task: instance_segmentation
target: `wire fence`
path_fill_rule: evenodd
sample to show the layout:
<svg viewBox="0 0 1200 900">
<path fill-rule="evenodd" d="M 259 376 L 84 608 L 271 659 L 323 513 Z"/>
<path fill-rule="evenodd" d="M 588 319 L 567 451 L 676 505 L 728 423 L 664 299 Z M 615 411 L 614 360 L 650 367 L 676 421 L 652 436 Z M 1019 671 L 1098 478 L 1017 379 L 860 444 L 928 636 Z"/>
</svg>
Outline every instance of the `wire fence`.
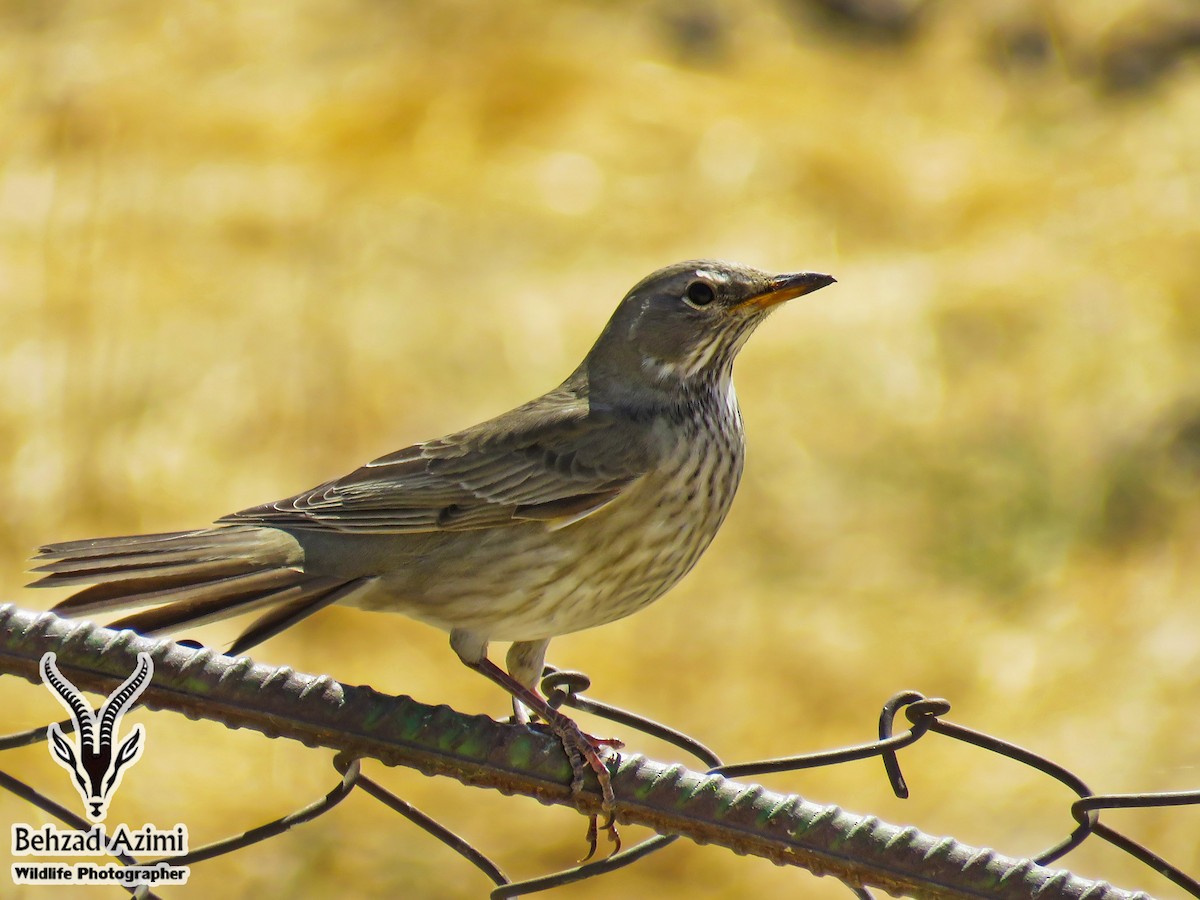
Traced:
<svg viewBox="0 0 1200 900">
<path fill-rule="evenodd" d="M 122 866 L 189 866 L 275 837 L 330 810 L 357 790 L 371 796 L 448 846 L 493 881 L 493 899 L 526 895 L 617 871 L 683 837 L 838 878 L 859 897 L 870 898 L 869 888 L 923 898 L 1069 898 L 1073 900 L 1133 900 L 1147 897 L 1046 867 L 1087 840 L 1107 840 L 1192 895 L 1200 898 L 1200 881 L 1099 820 L 1103 809 L 1200 804 L 1200 792 L 1095 795 L 1078 775 L 1026 749 L 945 720 L 950 703 L 911 691 L 897 693 L 882 708 L 877 742 L 788 758 L 729 764 L 693 738 L 639 715 L 586 698 L 587 678 L 577 673 L 552 671 L 542 682 L 550 702 L 588 712 L 671 743 L 695 757 L 704 771 L 656 762 L 637 755 L 614 755 L 609 763 L 619 822 L 647 825 L 659 834 L 605 859 L 515 884 L 482 852 L 362 773 L 361 760 L 371 759 L 559 805 L 570 805 L 591 816 L 601 811 L 601 794 L 594 776 L 573 796 L 571 765 L 559 740 L 537 727 L 504 723 L 340 683 L 328 676 L 311 676 L 225 656 L 212 650 L 149 638 L 0 605 L 0 673 L 38 682 L 41 657 L 52 650 L 63 674 L 82 689 L 108 693 L 134 670 L 140 652 L 151 655 L 154 675 L 139 701 L 143 704 L 336 751 L 337 784 L 323 797 L 279 819 L 184 854 L 148 861 L 123 852 L 114 856 Z M 896 796 L 908 796 L 896 752 L 931 733 L 962 741 L 1027 765 L 1063 783 L 1079 797 L 1070 808 L 1076 828 L 1032 859 L 1018 859 L 811 802 L 733 779 L 880 757 Z M 92 827 L 84 818 L 2 770 L 0 786 L 77 830 Z M 46 740 L 46 727 L 0 738 L 0 752 Z M 149 883 L 121 883 L 134 897 L 156 897 Z M 911 727 L 896 734 L 892 726 L 902 711 Z"/>
</svg>

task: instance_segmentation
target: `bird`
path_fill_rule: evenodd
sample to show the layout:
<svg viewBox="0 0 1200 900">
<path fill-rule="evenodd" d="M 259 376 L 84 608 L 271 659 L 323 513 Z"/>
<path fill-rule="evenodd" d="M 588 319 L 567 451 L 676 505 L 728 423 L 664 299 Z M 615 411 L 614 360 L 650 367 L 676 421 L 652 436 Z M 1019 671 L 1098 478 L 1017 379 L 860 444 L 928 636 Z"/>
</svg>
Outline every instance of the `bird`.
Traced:
<svg viewBox="0 0 1200 900">
<path fill-rule="evenodd" d="M 617 843 L 611 780 L 602 756 L 620 742 L 594 739 L 546 701 L 537 688 L 551 638 L 628 617 L 657 599 L 690 571 L 722 526 L 742 475 L 745 446 L 742 419 L 732 380 L 734 360 L 756 327 L 782 303 L 835 283 L 830 275 L 807 271 L 780 275 L 722 260 L 691 260 L 667 266 L 643 278 L 623 298 L 584 360 L 561 384 L 538 398 L 465 430 L 403 448 L 295 496 L 234 512 L 199 530 L 70 541 L 42 546 L 34 557 L 35 587 L 85 586 L 52 609 L 69 619 L 139 609 L 109 626 L 154 635 L 250 612 L 260 613 L 226 651 L 236 656 L 335 602 L 371 611 L 398 612 L 443 629 L 459 659 L 511 693 L 518 719 L 535 713 L 560 738 L 571 761 L 576 795 L 590 767 L 600 783 L 609 837 Z M 489 659 L 492 641 L 511 641 L 504 669 Z M 597 819 L 593 815 L 588 837 L 594 854 Z"/>
</svg>

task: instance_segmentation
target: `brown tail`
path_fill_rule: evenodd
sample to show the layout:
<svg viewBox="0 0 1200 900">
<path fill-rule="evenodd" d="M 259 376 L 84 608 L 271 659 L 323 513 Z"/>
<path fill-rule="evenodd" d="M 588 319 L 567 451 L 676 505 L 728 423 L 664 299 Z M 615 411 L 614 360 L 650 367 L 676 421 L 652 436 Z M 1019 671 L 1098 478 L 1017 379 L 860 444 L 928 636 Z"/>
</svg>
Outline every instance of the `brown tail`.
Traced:
<svg viewBox="0 0 1200 900">
<path fill-rule="evenodd" d="M 43 575 L 30 586 L 45 587 L 92 584 L 55 606 L 53 611 L 68 618 L 146 607 L 155 607 L 111 623 L 110 627 L 131 629 L 150 636 L 266 608 L 270 609 L 243 632 L 229 652 L 238 654 L 354 591 L 361 581 L 309 575 L 302 570 L 303 553 L 294 538 L 276 529 L 245 526 L 228 526 L 189 532 L 109 538 L 54 544 L 39 548 L 34 571 Z"/>
</svg>

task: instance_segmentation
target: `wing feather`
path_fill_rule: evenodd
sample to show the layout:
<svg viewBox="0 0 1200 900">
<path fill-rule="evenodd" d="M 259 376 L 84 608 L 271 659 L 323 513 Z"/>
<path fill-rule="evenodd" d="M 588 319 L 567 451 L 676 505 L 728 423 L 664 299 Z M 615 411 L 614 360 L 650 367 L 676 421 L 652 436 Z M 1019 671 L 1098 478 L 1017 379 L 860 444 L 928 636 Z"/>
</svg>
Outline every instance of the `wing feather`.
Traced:
<svg viewBox="0 0 1200 900">
<path fill-rule="evenodd" d="M 550 527 L 565 527 L 614 501 L 653 466 L 654 455 L 648 442 L 617 415 L 589 407 L 584 391 L 569 382 L 557 390 L 488 422 L 443 438 L 409 446 L 375 460 L 348 475 L 289 498 L 226 516 L 219 522 L 266 525 L 289 529 L 392 533 L 480 529 L 540 520 Z"/>
</svg>

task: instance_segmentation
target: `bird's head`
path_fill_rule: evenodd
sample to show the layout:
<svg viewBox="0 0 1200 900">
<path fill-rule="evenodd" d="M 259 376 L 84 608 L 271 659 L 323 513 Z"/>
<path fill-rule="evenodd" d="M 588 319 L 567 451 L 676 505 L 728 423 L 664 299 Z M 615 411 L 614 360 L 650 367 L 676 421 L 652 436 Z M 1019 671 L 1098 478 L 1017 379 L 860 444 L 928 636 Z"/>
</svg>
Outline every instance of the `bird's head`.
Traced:
<svg viewBox="0 0 1200 900">
<path fill-rule="evenodd" d="M 729 375 L 734 358 L 756 326 L 781 303 L 834 283 L 832 276 L 809 272 L 774 275 L 746 266 L 721 261 L 701 260 L 680 263 L 655 271 L 636 285 L 624 298 L 584 362 L 593 392 L 670 393 L 691 384 Z"/>
</svg>

